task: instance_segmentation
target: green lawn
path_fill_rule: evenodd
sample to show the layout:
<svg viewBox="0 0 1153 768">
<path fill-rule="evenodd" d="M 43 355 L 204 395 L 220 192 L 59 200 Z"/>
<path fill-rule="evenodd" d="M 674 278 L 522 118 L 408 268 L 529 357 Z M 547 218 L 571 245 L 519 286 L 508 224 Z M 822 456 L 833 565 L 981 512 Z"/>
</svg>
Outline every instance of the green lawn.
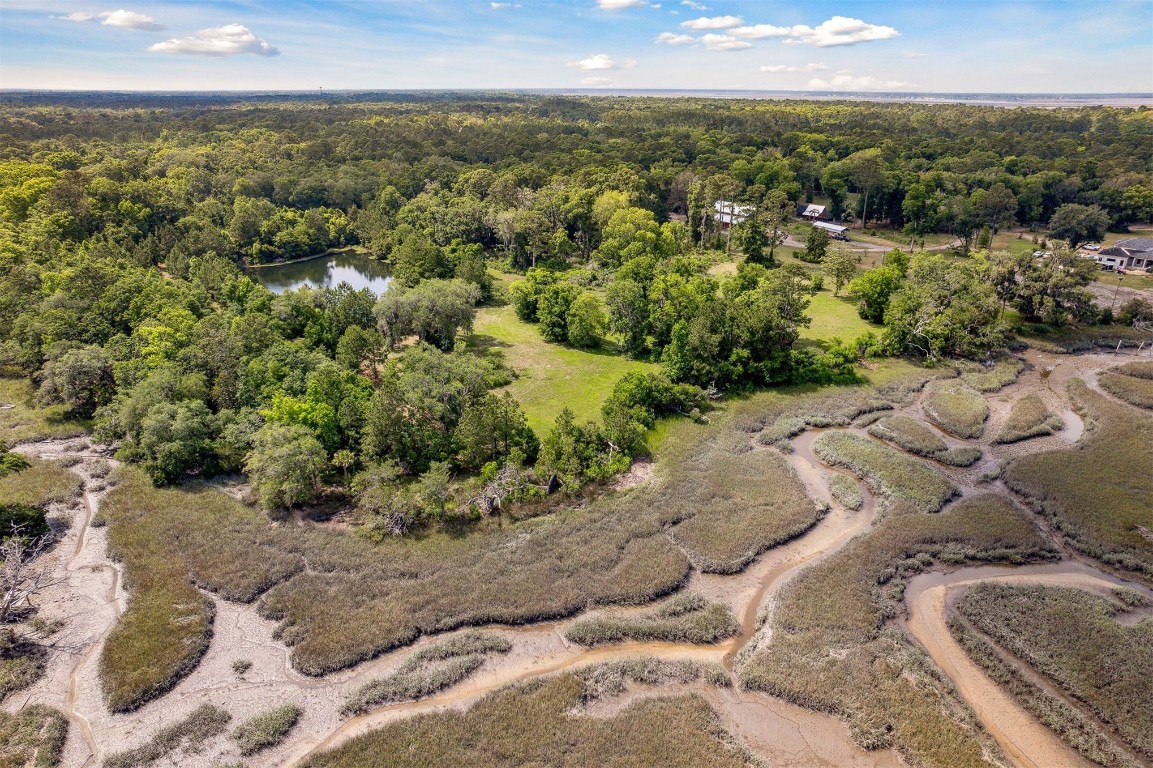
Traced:
<svg viewBox="0 0 1153 768">
<path fill-rule="evenodd" d="M 1095 278 L 1097 282 L 1112 287 L 1119 285 L 1131 289 L 1140 290 L 1153 289 L 1153 275 L 1143 274 L 1128 274 L 1121 276 L 1114 272 L 1099 271 Z"/>
<path fill-rule="evenodd" d="M 486 307 L 478 312 L 471 344 L 476 347 L 491 347 L 502 351 L 508 364 L 516 371 L 519 377 L 508 388 L 524 409 L 530 425 L 541 436 L 547 433 L 558 414 L 566 407 L 571 408 L 579 420 L 599 418 L 600 408 L 615 384 L 624 374 L 634 370 L 655 371 L 660 367 L 651 363 L 633 360 L 609 350 L 585 351 L 543 341 L 535 326 L 519 321 L 512 307 Z"/>
<path fill-rule="evenodd" d="M 832 290 L 825 289 L 812 296 L 808 313 L 812 320 L 810 327 L 801 330 L 801 340 L 825 341 L 837 336 L 844 341 L 850 341 L 869 331 L 879 332 L 883 326 L 867 322 L 857 315 L 857 302 L 842 295 L 834 298 Z"/>
</svg>

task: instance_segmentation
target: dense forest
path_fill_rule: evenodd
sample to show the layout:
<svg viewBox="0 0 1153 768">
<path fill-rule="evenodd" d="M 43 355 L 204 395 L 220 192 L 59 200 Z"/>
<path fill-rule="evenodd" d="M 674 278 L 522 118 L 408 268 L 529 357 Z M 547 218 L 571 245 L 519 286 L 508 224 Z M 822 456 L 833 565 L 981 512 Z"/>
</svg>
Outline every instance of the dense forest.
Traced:
<svg viewBox="0 0 1153 768">
<path fill-rule="evenodd" d="M 992 232 L 1017 224 L 1047 231 L 1072 246 L 1153 218 L 1153 113 L 1145 109 L 1001 109 L 975 106 L 485 95 L 286 99 L 107 96 L 81 106 L 70 99 L 8 94 L 0 106 L 0 368 L 34 382 L 38 404 L 85 421 L 161 485 L 221 472 L 245 471 L 268 509 L 314 501 L 327 487 L 354 493 L 367 531 L 400 534 L 423 521 L 487 514 L 505 502 L 607 478 L 645 450 L 645 433 L 662 414 L 698 418 L 719 391 L 783 383 L 853 381 L 855 363 L 865 354 L 981 357 L 1006 343 L 1005 304 L 1025 318 L 1055 325 L 1106 321 L 1083 290 L 1093 267 L 1061 250 L 1045 263 L 986 252 Z M 625 376 L 596 421 L 580 424 L 566 410 L 548 434 L 535 435 L 515 398 L 496 391 L 515 376 L 498 354 L 463 344 L 479 305 L 507 301 L 550 342 L 595 348 L 610 336 L 621 353 L 661 363 L 661 372 Z M 837 220 L 899 229 L 908 242 L 941 231 L 960 242 L 955 255 L 898 256 L 852 281 L 862 317 L 886 324 L 882 335 L 798 348 L 812 286 L 807 272 L 773 257 L 799 202 L 824 200 Z M 390 264 L 395 283 L 382 297 L 346 286 L 271 294 L 246 269 L 353 245 Z M 718 200 L 748 205 L 748 219 L 723 232 L 714 213 Z M 709 274 L 709 252 L 745 256 L 733 276 Z M 522 276 L 507 289 L 493 283 L 493 270 Z"/>
</svg>

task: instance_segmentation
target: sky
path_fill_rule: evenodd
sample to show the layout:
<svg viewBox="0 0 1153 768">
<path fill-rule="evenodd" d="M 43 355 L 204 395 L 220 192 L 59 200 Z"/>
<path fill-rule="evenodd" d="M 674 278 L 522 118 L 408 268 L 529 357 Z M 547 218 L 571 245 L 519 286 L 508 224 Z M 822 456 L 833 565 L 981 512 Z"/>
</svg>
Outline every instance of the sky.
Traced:
<svg viewBox="0 0 1153 768">
<path fill-rule="evenodd" d="M 0 0 L 0 88 L 147 90 L 269 90 L 554 88 L 563 89 L 694 89 L 1031 93 L 1153 93 L 1153 0 L 1038 0 L 1014 2 L 991 0 L 854 0 L 797 2 L 721 0 L 359 0 L 165 0 Z"/>
</svg>

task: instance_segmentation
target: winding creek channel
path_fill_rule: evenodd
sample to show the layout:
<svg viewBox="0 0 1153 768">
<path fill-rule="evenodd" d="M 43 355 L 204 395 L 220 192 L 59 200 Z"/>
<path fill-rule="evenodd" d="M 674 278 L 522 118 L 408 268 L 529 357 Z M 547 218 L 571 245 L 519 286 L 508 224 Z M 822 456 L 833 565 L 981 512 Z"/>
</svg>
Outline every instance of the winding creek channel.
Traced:
<svg viewBox="0 0 1153 768">
<path fill-rule="evenodd" d="M 871 526 L 878 505 L 874 496 L 859 482 L 865 501 L 861 511 L 848 510 L 829 497 L 827 476 L 846 471 L 824 465 L 810 450 L 817 431 L 798 435 L 788 461 L 814 500 L 828 505 L 830 511 L 808 532 L 763 554 L 741 574 L 723 576 L 693 572 L 687 588 L 732 607 L 741 625 L 739 636 L 715 645 L 633 642 L 588 649 L 566 641 L 564 631 L 574 619 L 515 627 L 494 625 L 483 628 L 504 635 L 514 646 L 509 654 L 487 660 L 477 673 L 447 691 L 422 700 L 389 705 L 348 720 L 338 714 L 347 696 L 366 683 L 394 672 L 413 652 L 454 633 L 431 637 L 345 671 L 320 678 L 305 677 L 291 668 L 288 649 L 273 636 L 276 623 L 260 618 L 252 607 L 215 598 L 214 639 L 200 664 L 165 696 L 128 715 L 112 715 L 103 704 L 97 674 L 99 651 L 126 603 L 118 565 L 107 560 L 105 530 L 89 526 L 102 498 L 83 462 L 71 467 L 85 483 L 82 502 L 62 543 L 50 556 L 57 558 L 60 580 L 41 600 L 49 615 L 67 619 L 43 680 L 3 704 L 10 711 L 37 702 L 61 708 L 72 722 L 63 760 L 66 766 L 95 765 L 114 752 L 143 743 L 156 731 L 206 702 L 229 709 L 237 723 L 275 704 L 296 702 L 305 712 L 289 743 L 250 759 L 252 766 L 291 765 L 385 724 L 421 713 L 464 708 L 491 692 L 515 682 L 616 659 L 642 656 L 721 663 L 732 672 L 739 655 L 771 612 L 780 589 L 805 566 L 826 557 Z M 908 615 L 902 622 L 913 641 L 923 646 L 1015 766 L 1087 766 L 1083 759 L 1025 711 L 982 672 L 954 642 L 945 624 L 948 605 L 964 587 L 985 579 L 1103 589 L 1123 584 L 1150 592 L 1077 560 L 1023 567 L 979 567 L 924 574 L 911 580 L 905 594 Z M 700 685 L 676 688 L 698 692 L 712 704 L 736 739 L 776 766 L 898 766 L 901 762 L 893 750 L 866 752 L 854 743 L 845 724 L 835 717 L 803 709 L 769 695 Z M 95 455 L 89 449 L 68 452 L 69 440 L 19 445 L 23 453 L 48 458 Z M 1079 438 L 1083 425 L 1065 403 L 1066 430 L 1062 444 Z M 181 766 L 212 766 L 220 755 L 210 751 L 181 758 Z M 253 661 L 251 670 L 238 678 L 231 665 L 241 659 Z M 625 695 L 658 695 L 670 691 L 660 688 Z M 757 643 L 772 642 L 762 634 Z"/>
</svg>

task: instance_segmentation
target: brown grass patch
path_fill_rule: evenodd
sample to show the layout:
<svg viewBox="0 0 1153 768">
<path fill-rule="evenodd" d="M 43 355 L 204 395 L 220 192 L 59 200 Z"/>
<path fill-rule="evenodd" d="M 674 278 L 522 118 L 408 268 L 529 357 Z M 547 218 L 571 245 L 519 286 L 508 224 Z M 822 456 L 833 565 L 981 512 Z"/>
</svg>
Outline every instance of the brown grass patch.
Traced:
<svg viewBox="0 0 1153 768">
<path fill-rule="evenodd" d="M 927 386 L 923 404 L 924 413 L 931 422 L 950 434 L 960 438 L 973 439 L 979 438 L 984 430 L 984 423 L 989 415 L 989 408 L 983 396 L 974 389 L 958 381 L 934 381 Z"/>
<path fill-rule="evenodd" d="M 819 436 L 813 445 L 813 452 L 829 464 L 846 467 L 868 482 L 875 492 L 886 497 L 905 500 L 928 512 L 937 512 L 959 491 L 950 481 L 923 462 L 901 453 L 880 442 L 846 432 L 828 432 Z"/>
<path fill-rule="evenodd" d="M 1153 415 L 1113 402 L 1088 388 L 1080 379 L 1072 379 L 1068 386 L 1071 397 L 1082 410 L 1091 427 L 1076 447 L 1021 457 L 1011 462 L 1002 476 L 1008 486 L 1031 501 L 1075 547 L 1103 562 L 1153 577 L 1153 540 L 1142 532 L 1153 530 L 1153 445 Z"/>
<path fill-rule="evenodd" d="M 572 642 L 589 647 L 627 641 L 660 641 L 704 644 L 713 643 L 740 633 L 740 625 L 729 606 L 722 603 L 710 602 L 693 592 L 675 596 L 653 610 L 644 613 L 623 615 L 609 614 L 575 622 L 565 631 L 565 637 Z"/>
<path fill-rule="evenodd" d="M 892 443 L 910 453 L 932 459 L 948 465 L 965 467 L 973 464 L 983 455 L 979 448 L 966 446 L 952 449 L 933 431 L 916 420 L 906 416 L 898 415 L 882 418 L 868 428 L 869 434 Z"/>
<path fill-rule="evenodd" d="M 1024 368 L 1024 362 L 1018 358 L 1009 356 L 1000 358 L 990 367 L 964 373 L 961 379 L 968 385 L 979 392 L 986 393 L 995 392 L 1015 382 L 1019 374 Z"/>
<path fill-rule="evenodd" d="M 0 477 L 0 504 L 9 504 L 33 506 L 43 509 L 53 502 L 65 504 L 73 502 L 79 495 L 81 482 L 78 476 L 58 463 L 35 458 L 29 458 L 30 468 Z"/>
<path fill-rule="evenodd" d="M 1024 511 L 1002 496 L 989 494 L 964 498 L 939 513 L 929 514 L 904 501 L 893 502 L 877 525 L 835 555 L 805 570 L 783 590 L 771 620 L 771 642 L 765 645 L 754 642 L 737 668 L 743 686 L 768 692 L 807 707 L 846 717 L 855 739 L 865 748 L 897 747 L 911 764 L 944 767 L 985 765 L 983 745 L 969 711 L 958 704 L 930 661 L 887 621 L 900 614 L 906 579 L 938 562 L 995 561 L 1019 562 L 1056 556 Z"/>
<path fill-rule="evenodd" d="M 971 587 L 957 605 L 958 612 L 976 628 L 1055 683 L 1070 696 L 1087 704 L 1098 717 L 1115 728 L 1126 743 L 1149 759 L 1153 759 L 1153 709 L 1150 705 L 1149 681 L 1153 676 L 1153 620 L 1146 619 L 1132 626 L 1121 625 L 1115 618 L 1126 607 L 1098 595 L 1074 588 L 986 583 Z"/>
<path fill-rule="evenodd" d="M 1131 404 L 1142 408 L 1153 409 L 1153 379 L 1121 374 L 1114 372 L 1106 371 L 1098 375 L 1098 382 L 1103 389 L 1113 395 Z"/>
<path fill-rule="evenodd" d="M 1038 394 L 1029 394 L 1014 402 L 1009 417 L 995 439 L 996 443 L 1012 443 L 1038 436 L 1049 435 L 1064 428 L 1064 423 L 1060 416 L 1052 413 Z"/>
</svg>

